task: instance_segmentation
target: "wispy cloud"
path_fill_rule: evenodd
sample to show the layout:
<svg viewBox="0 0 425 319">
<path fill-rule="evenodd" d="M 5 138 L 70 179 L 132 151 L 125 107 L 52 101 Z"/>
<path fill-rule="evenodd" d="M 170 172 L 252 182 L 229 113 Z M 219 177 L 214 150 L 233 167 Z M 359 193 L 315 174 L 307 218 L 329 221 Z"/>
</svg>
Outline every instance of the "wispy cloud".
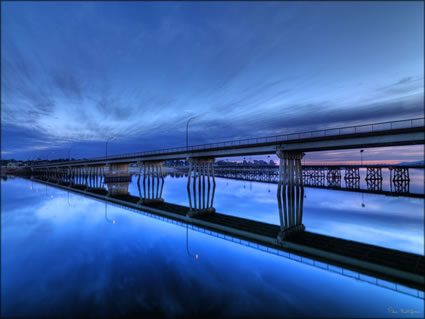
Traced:
<svg viewBox="0 0 425 319">
<path fill-rule="evenodd" d="M 337 13 L 332 5 L 292 3 L 183 3 L 178 5 L 165 3 L 46 3 L 41 6 L 23 2 L 5 4 L 3 11 L 4 16 L 2 64 L 2 116 L 7 148 L 18 149 L 28 142 L 52 148 L 58 140 L 79 141 L 84 144 L 97 143 L 99 148 L 109 136 L 119 136 L 124 143 L 140 145 L 140 149 L 181 145 L 184 140 L 186 119 L 197 114 L 199 119 L 191 124 L 191 142 L 195 144 L 248 137 L 281 134 L 291 130 L 304 130 L 418 116 L 423 114 L 423 59 L 416 49 L 423 41 L 417 25 L 424 22 L 410 18 L 416 11 L 401 4 L 383 11 L 379 4 L 367 8 L 368 14 L 380 16 L 353 29 L 349 26 L 367 10 L 360 4 L 343 4 Z M 392 23 L 394 15 L 406 22 L 402 28 L 395 29 Z M 392 41 L 382 39 L 378 31 L 385 27 Z M 382 51 L 364 50 L 377 44 Z M 21 141 L 8 134 L 19 131 Z M 314 28 L 306 25 L 306 20 L 318 25 Z M 386 69 L 392 69 L 391 75 L 383 75 Z M 352 39 L 347 44 L 347 31 Z M 355 17 L 345 15 L 352 12 Z M 399 61 L 410 61 L 408 65 Z"/>
</svg>

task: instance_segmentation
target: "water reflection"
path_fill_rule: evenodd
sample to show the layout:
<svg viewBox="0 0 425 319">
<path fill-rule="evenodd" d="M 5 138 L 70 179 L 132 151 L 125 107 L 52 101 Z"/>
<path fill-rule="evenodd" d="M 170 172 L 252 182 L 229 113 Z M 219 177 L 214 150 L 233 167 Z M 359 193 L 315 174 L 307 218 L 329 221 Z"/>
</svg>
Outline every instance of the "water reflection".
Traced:
<svg viewBox="0 0 425 319">
<path fill-rule="evenodd" d="M 112 219 L 108 218 L 107 213 L 107 208 L 108 204 L 105 200 L 105 220 L 109 223 L 114 224 L 116 223 L 115 219 Z"/>
<path fill-rule="evenodd" d="M 197 252 L 194 256 L 190 251 L 189 246 L 189 231 L 188 233 L 189 228 L 189 224 L 186 224 L 186 249 L 188 256 L 192 257 L 193 258 L 198 259 L 198 255 Z"/>
<path fill-rule="evenodd" d="M 385 247 L 417 253 L 424 254 L 423 243 L 424 232 L 423 227 L 423 198 L 396 197 L 374 194 L 305 187 L 305 198 L 303 206 L 303 223 L 309 231 L 350 240 L 359 241 Z M 243 187 L 243 181 L 216 178 L 216 186 L 214 206 L 218 212 L 244 218 L 251 219 L 276 225 L 280 225 L 278 209 L 276 205 L 277 184 L 252 182 L 252 189 Z M 180 205 L 187 206 L 186 178 L 166 178 L 164 193 L 168 202 Z M 138 193 L 135 179 L 130 186 L 130 193 Z M 417 182 L 423 184 L 423 177 L 419 175 L 422 179 Z"/>
<path fill-rule="evenodd" d="M 138 190 L 139 196 L 139 204 L 145 204 L 159 202 L 163 201 L 162 197 L 164 186 L 164 181 L 163 162 L 159 161 L 146 161 L 148 162 L 139 163 L 139 167 L 137 183 Z M 143 176 L 143 183 L 142 188 L 140 182 L 141 176 Z"/>
<path fill-rule="evenodd" d="M 373 196 L 333 190 L 306 188 L 305 192 L 309 191 L 309 197 L 306 193 L 301 197 L 306 199 L 302 206 L 298 204 L 293 207 L 299 208 L 298 216 L 304 216 L 302 223 L 307 226 L 309 231 L 350 240 L 359 241 L 385 247 L 423 254 L 423 229 L 419 226 L 423 224 L 423 198 L 411 198 L 380 196 Z M 152 175 L 152 182 L 147 188 L 152 190 L 153 181 L 162 181 L 154 187 L 150 197 L 155 194 L 160 196 L 164 193 L 168 202 L 188 207 L 187 196 L 190 204 L 190 193 L 195 185 L 194 194 L 197 203 L 195 207 L 202 211 L 201 203 L 206 201 L 207 209 L 212 207 L 221 213 L 278 225 L 287 225 L 279 220 L 281 205 L 276 206 L 277 200 L 272 194 L 278 193 L 275 184 L 264 184 L 251 182 L 248 190 L 245 186 L 245 181 L 238 181 L 232 180 L 229 188 L 229 179 L 225 180 L 225 188 L 221 179 L 217 179 L 217 195 L 214 178 L 210 187 L 206 187 L 208 175 L 201 174 L 191 186 L 188 193 L 186 181 L 190 183 L 190 178 L 168 178 L 166 183 L 156 175 Z M 133 183 L 111 183 L 107 184 L 110 196 L 117 196 L 138 195 L 141 200 L 145 199 L 141 194 L 140 183 L 135 183 L 133 178 Z M 381 191 L 383 187 L 381 178 L 365 178 L 368 190 L 373 191 Z M 423 184 L 423 175 L 411 174 L 409 178 L 417 189 L 418 176 L 422 178 Z M 395 172 L 390 180 L 399 183 L 407 182 L 407 178 L 396 178 Z M 345 182 L 352 182 L 355 188 L 358 178 L 348 178 Z M 98 188 L 98 192 L 104 194 L 105 190 Z M 86 185 L 79 185 L 86 190 Z M 337 171 L 334 177 L 338 178 Z M 269 193 L 264 195 L 263 190 Z M 47 194 L 46 186 L 46 196 L 54 196 Z"/>
<path fill-rule="evenodd" d="M 216 187 L 214 169 L 213 164 L 215 159 L 193 159 L 195 158 L 189 160 L 189 168 L 187 182 L 187 192 L 189 204 L 189 216 L 193 216 L 199 214 L 215 213 L 214 203 L 215 189 Z M 191 185 L 191 179 L 192 181 L 192 188 Z M 205 186 L 207 181 L 207 187 Z"/>
<path fill-rule="evenodd" d="M 366 179 L 367 189 L 370 191 L 377 192 L 381 192 L 382 190 L 382 179 Z"/>
<path fill-rule="evenodd" d="M 129 182 L 115 182 L 113 183 L 106 183 L 108 190 L 107 196 L 124 196 L 129 194 Z"/>
<path fill-rule="evenodd" d="M 72 206 L 68 206 L 66 192 L 48 186 L 48 193 L 55 195 L 52 199 L 36 191 L 45 187 L 35 183 L 31 192 L 29 181 L 14 179 L 2 184 L 2 274 L 8 274 L 2 277 L 2 315 L 24 317 L 54 317 L 92 315 L 92 316 L 129 315 L 204 317 L 292 317 L 297 316 L 346 317 L 394 317 L 387 309 L 390 304 L 395 309 L 414 309 L 419 312 L 408 317 L 423 317 L 423 300 L 354 279 L 358 275 L 292 255 L 285 259 L 264 247 L 211 233 L 180 225 L 176 222 L 164 223 L 164 219 L 135 214 L 109 204 L 105 211 L 104 203 L 76 195 L 71 198 Z M 238 196 L 255 193 L 268 194 L 267 185 L 252 183 L 252 191 L 231 180 L 228 188 Z M 168 179 L 164 191 L 168 199 L 173 197 L 172 188 L 180 186 L 171 182 L 182 181 L 184 196 L 186 179 Z M 222 198 L 221 185 L 225 189 L 226 180 L 217 179 L 216 207 L 221 207 Z M 360 279 L 384 285 L 392 285 L 366 276 Z M 113 227 L 105 221 L 105 216 L 109 219 L 120 219 Z M 198 259 L 188 256 L 188 247 L 191 254 L 200 253 Z M 131 183 L 129 191 L 137 190 L 137 183 Z M 308 198 L 314 197 L 315 189 L 309 189 Z M 188 228 L 195 230 L 188 236 Z M 180 200 L 187 202 L 186 196 Z"/>
<path fill-rule="evenodd" d="M 390 192 L 396 194 L 409 194 L 409 188 L 411 183 L 414 187 L 413 192 L 417 194 L 424 194 L 424 188 L 423 177 L 424 173 L 423 169 L 413 169 L 392 167 L 388 169 L 376 168 L 369 168 L 365 169 L 356 167 L 335 168 L 331 167 L 327 168 L 323 167 L 304 167 L 302 171 L 302 176 L 304 185 L 309 186 L 347 189 L 351 190 L 362 189 L 368 190 L 372 192 L 383 193 Z M 271 183 L 278 183 L 279 179 L 279 174 L 276 168 L 272 168 L 239 167 L 236 166 L 232 167 L 216 167 L 216 176 L 245 181 L 253 181 Z M 408 172 L 412 172 L 414 176 L 412 183 Z M 422 183 L 418 182 L 418 179 L 422 180 Z M 398 188 L 397 185 L 403 185 Z"/>
</svg>

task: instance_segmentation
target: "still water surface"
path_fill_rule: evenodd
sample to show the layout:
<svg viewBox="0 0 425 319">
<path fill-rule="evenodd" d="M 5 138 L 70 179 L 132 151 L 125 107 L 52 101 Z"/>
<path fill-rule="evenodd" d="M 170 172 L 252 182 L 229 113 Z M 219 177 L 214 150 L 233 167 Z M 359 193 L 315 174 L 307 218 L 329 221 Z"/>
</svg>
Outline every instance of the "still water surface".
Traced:
<svg viewBox="0 0 425 319">
<path fill-rule="evenodd" d="M 277 255 L 160 220 L 75 194 L 26 180 L 16 178 L 2 181 L 1 285 L 2 315 L 6 317 L 80 316 L 84 315 L 103 316 L 147 313 L 169 317 L 183 316 L 270 317 L 290 317 L 297 316 L 322 317 L 424 317 L 423 291 L 418 298 Z M 424 255 L 423 204 L 423 198 L 396 197 L 312 188 L 306 188 L 303 223 L 308 231 L 360 241 Z M 279 223 L 276 199 L 276 185 L 216 178 L 217 184 L 214 205 L 218 212 L 275 224 Z M 166 177 L 163 197 L 166 201 L 187 206 L 186 179 Z M 129 188 L 131 194 L 138 196 L 137 186 L 134 179 Z M 402 308 L 414 313 L 401 313 Z"/>
</svg>

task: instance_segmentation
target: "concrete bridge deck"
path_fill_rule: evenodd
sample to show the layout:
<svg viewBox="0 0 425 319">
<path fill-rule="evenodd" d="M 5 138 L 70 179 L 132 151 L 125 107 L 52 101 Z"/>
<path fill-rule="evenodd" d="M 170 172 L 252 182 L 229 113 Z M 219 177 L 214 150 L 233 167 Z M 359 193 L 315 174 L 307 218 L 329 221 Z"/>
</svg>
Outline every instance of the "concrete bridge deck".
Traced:
<svg viewBox="0 0 425 319">
<path fill-rule="evenodd" d="M 313 233 L 306 231 L 295 234 L 282 242 L 277 241 L 277 236 L 280 230 L 279 226 L 227 215 L 218 213 L 193 217 L 187 217 L 188 207 L 162 202 L 141 205 L 137 204 L 139 197 L 128 195 L 113 197 L 105 196 L 105 192 L 99 189 L 88 189 L 87 191 L 77 187 L 72 187 L 39 180 L 35 181 L 90 197 L 113 203 L 165 217 L 188 224 L 194 225 L 220 233 L 261 244 L 265 246 L 295 254 L 382 279 L 397 283 L 416 289 L 424 290 L 424 274 L 425 260 L 424 256 L 332 237 Z"/>
<path fill-rule="evenodd" d="M 139 161 L 158 161 L 186 159 L 192 157 L 223 157 L 255 155 L 275 154 L 278 149 L 286 151 L 301 151 L 306 152 L 360 148 L 424 144 L 424 118 L 416 118 L 407 120 L 359 125 L 357 126 L 344 127 L 274 136 L 263 137 L 207 144 L 159 150 L 86 159 L 53 163 L 38 163 L 32 167 L 54 167 L 96 165 L 105 165 L 109 163 L 135 163 Z"/>
</svg>

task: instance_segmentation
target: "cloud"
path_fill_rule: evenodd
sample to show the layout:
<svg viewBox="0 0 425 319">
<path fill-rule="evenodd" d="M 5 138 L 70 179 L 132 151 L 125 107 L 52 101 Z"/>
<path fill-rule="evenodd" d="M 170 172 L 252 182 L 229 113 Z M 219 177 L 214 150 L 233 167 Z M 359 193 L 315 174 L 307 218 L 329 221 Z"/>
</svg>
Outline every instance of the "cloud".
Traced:
<svg viewBox="0 0 425 319">
<path fill-rule="evenodd" d="M 421 92 L 423 95 L 424 83 L 424 77 L 417 77 L 409 76 L 403 78 L 396 82 L 392 84 L 378 88 L 377 91 L 382 94 L 386 95 L 391 94 L 389 95 L 402 94 L 411 94 Z"/>
<path fill-rule="evenodd" d="M 359 75 L 358 57 L 346 56 L 345 69 L 338 72 L 340 52 L 335 53 L 312 37 L 304 23 L 315 11 L 303 4 L 252 3 L 248 5 L 212 3 L 204 4 L 185 4 L 173 9 L 164 3 L 100 4 L 67 4 L 62 6 L 46 3 L 47 10 L 21 4 L 7 6 L 2 61 L 2 123 L 22 130 L 22 136 L 31 130 L 36 144 L 53 146 L 55 140 L 81 141 L 80 148 L 96 144 L 99 150 L 109 136 L 118 136 L 122 142 L 140 146 L 139 150 L 184 145 L 186 120 L 192 115 L 200 117 L 190 125 L 191 143 L 197 144 L 242 138 L 281 134 L 291 130 L 306 130 L 423 115 L 423 77 L 393 63 L 399 77 L 374 77 L 363 92 L 353 85 L 369 75 L 380 74 L 376 65 L 370 71 Z M 18 150 L 19 140 L 9 136 L 6 128 L 6 139 Z M 313 42 L 318 46 L 314 57 L 306 45 Z M 331 60 L 336 63 L 332 70 L 325 70 Z M 327 28 L 318 27 L 317 33 L 326 34 Z M 319 7 L 327 14 L 330 6 Z"/>
</svg>

